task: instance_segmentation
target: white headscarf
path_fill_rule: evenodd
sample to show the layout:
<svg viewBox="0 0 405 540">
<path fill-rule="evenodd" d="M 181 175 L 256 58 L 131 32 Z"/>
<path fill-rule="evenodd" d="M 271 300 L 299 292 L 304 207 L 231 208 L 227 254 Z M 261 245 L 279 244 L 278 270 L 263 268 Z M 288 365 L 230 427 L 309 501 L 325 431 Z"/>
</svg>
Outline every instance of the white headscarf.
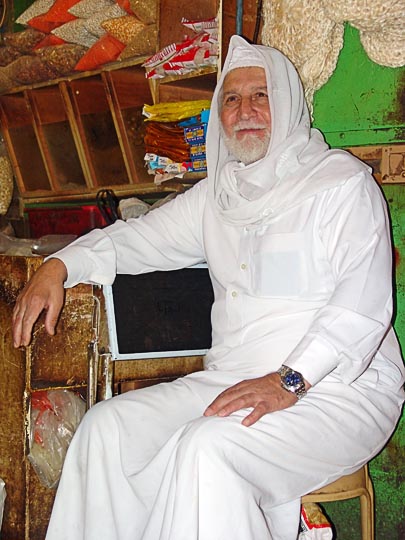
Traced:
<svg viewBox="0 0 405 540">
<path fill-rule="evenodd" d="M 259 45 L 252 45 L 239 36 L 232 36 L 221 76 L 213 97 L 207 136 L 207 155 L 209 195 L 215 210 L 225 222 L 238 226 L 260 224 L 314 194 L 342 183 L 362 170 L 367 166 L 346 152 L 339 150 L 329 150 L 319 130 L 311 129 L 308 110 L 304 98 L 304 92 L 298 75 L 294 67 L 284 55 L 275 49 Z M 237 161 L 229 152 L 221 135 L 219 114 L 221 91 L 225 77 L 232 68 L 255 66 L 265 67 L 271 116 L 271 136 L 268 150 L 264 158 L 246 166 Z"/>
</svg>

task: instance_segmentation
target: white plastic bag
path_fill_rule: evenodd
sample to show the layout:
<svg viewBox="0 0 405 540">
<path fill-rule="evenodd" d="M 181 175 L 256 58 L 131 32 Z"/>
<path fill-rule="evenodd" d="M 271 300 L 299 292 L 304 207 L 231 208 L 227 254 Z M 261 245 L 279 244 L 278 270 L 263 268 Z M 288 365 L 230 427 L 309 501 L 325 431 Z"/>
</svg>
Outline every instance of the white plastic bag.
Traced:
<svg viewBox="0 0 405 540">
<path fill-rule="evenodd" d="M 28 458 L 32 464 L 42 484 L 50 489 L 57 486 L 60 477 L 67 449 L 74 434 L 85 412 L 86 407 L 83 399 L 71 390 L 60 389 L 56 390 L 33 392 L 31 400 L 30 452 Z"/>
<path fill-rule="evenodd" d="M 6 494 L 5 483 L 0 477 L 0 532 L 1 530 L 2 522 L 4 509 L 4 505 L 6 497 Z M 1 533 L 0 535 L 1 537 Z"/>
</svg>

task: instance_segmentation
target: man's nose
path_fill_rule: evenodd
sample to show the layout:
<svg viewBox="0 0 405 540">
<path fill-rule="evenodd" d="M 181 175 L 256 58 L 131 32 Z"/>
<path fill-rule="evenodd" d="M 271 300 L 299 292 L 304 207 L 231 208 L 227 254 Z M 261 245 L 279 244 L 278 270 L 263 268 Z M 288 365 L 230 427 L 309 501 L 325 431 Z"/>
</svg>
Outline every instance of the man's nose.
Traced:
<svg viewBox="0 0 405 540">
<path fill-rule="evenodd" d="M 239 112 L 241 118 L 249 118 L 256 113 L 252 100 L 250 96 L 245 96 L 241 98 Z"/>
</svg>

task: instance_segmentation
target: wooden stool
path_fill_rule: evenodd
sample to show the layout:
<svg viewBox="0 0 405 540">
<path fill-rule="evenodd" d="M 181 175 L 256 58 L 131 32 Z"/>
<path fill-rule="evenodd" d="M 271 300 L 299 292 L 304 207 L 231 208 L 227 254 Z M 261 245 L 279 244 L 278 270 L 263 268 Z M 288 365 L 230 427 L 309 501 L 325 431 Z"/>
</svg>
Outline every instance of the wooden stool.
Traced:
<svg viewBox="0 0 405 540">
<path fill-rule="evenodd" d="M 360 497 L 361 526 L 362 536 L 362 540 L 374 540 L 374 491 L 368 470 L 368 465 L 366 465 L 356 472 L 342 477 L 318 490 L 312 492 L 302 497 L 302 503 L 311 502 L 319 503 L 350 499 Z"/>
</svg>

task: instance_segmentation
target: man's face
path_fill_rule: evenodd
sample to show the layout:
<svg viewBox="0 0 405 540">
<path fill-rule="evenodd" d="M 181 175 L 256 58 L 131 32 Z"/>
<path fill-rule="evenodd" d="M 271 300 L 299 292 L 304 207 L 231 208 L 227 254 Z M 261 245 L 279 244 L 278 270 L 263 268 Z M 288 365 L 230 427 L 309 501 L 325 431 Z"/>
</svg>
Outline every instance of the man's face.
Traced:
<svg viewBox="0 0 405 540">
<path fill-rule="evenodd" d="M 227 147 L 236 158 L 246 164 L 256 161 L 265 156 L 270 141 L 271 131 L 271 116 L 269 104 L 266 77 L 264 69 L 259 67 L 244 67 L 231 70 L 225 77 L 222 91 L 221 116 L 222 130 Z"/>
</svg>

